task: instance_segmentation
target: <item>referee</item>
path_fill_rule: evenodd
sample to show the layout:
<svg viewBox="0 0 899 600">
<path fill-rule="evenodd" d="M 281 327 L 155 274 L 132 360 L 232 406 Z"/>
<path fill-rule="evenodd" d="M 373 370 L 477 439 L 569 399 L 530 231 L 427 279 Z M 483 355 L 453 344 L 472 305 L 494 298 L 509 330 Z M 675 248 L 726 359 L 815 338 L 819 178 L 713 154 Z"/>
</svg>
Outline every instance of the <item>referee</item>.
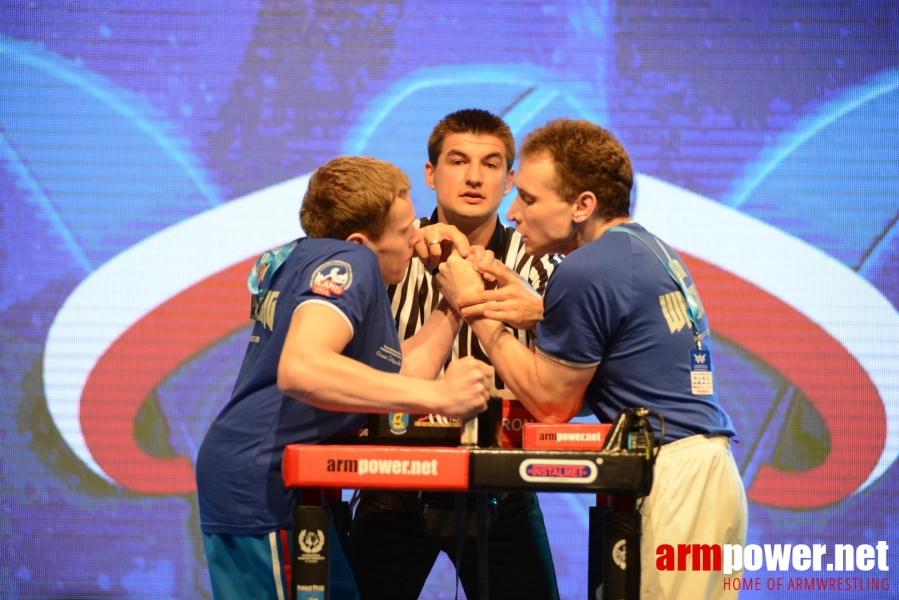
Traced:
<svg viewBox="0 0 899 600">
<path fill-rule="evenodd" d="M 500 117 L 481 109 L 465 109 L 447 115 L 434 127 L 428 142 L 428 162 L 425 167 L 426 184 L 436 192 L 437 206 L 431 217 L 418 220 L 419 227 L 437 224 L 455 225 L 472 243 L 493 251 L 496 257 L 530 283 L 529 297 L 515 306 L 528 306 L 532 316 L 517 314 L 515 322 L 536 321 L 542 317 L 542 292 L 559 259 L 556 255 L 532 257 L 526 254 L 521 235 L 501 223 L 497 214 L 503 196 L 511 190 L 514 178 L 515 144 L 510 128 Z M 444 552 L 456 563 L 456 541 L 454 535 L 435 537 L 434 531 L 426 531 L 421 512 L 424 504 L 452 512 L 454 505 L 453 493 L 377 491 L 363 491 L 355 514 L 349 544 L 349 559 L 363 600 L 383 598 L 417 600 L 440 551 Z M 493 600 L 528 598 L 558 599 L 556 578 L 542 513 L 535 493 L 516 492 L 490 495 L 495 508 L 488 535 L 489 596 Z M 414 335 L 440 301 L 440 293 L 435 289 L 430 270 L 446 249 L 436 243 L 429 246 L 433 264 L 412 261 L 402 282 L 388 288 L 401 340 Z M 479 599 L 476 540 L 466 538 L 459 575 L 468 599 Z M 462 324 L 448 361 L 470 356 L 489 362 L 488 357 L 466 323 Z M 524 344 L 532 342 L 529 330 L 508 329 Z M 468 495 L 468 514 L 474 514 L 474 495 Z M 502 381 L 496 377 L 496 389 L 506 389 Z M 447 522 L 456 524 L 451 513 Z"/>
</svg>

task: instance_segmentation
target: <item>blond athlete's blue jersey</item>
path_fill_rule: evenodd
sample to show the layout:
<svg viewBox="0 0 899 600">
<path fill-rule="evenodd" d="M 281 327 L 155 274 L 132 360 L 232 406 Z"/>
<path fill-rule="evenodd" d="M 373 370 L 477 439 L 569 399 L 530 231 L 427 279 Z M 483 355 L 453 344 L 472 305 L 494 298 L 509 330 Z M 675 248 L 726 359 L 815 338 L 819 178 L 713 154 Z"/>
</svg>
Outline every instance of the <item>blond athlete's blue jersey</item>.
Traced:
<svg viewBox="0 0 899 600">
<path fill-rule="evenodd" d="M 401 349 L 385 286 L 375 254 L 365 246 L 335 239 L 301 239 L 271 280 L 271 284 L 255 310 L 255 323 L 232 397 L 211 426 L 201 446 L 197 461 L 197 480 L 202 532 L 212 534 L 256 535 L 290 527 L 297 493 L 284 487 L 281 471 L 282 454 L 287 443 L 335 443 L 347 438 L 366 425 L 366 414 L 323 410 L 281 394 L 277 386 L 277 367 L 295 309 L 306 303 L 322 303 L 336 310 L 349 326 L 353 337 L 341 354 L 384 372 L 399 373 L 402 361 Z"/>
</svg>

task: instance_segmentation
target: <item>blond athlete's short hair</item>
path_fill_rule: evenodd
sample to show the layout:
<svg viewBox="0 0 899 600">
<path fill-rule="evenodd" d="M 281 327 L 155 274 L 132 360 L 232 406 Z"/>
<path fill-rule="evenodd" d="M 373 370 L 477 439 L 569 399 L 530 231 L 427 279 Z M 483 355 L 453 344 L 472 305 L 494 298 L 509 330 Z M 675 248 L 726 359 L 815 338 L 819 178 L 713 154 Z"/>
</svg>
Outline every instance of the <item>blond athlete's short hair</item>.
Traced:
<svg viewBox="0 0 899 600">
<path fill-rule="evenodd" d="M 398 167 L 384 161 L 368 157 L 337 157 L 316 170 L 311 177 L 300 211 L 301 225 L 310 238 L 329 238 L 345 240 L 353 233 L 363 233 L 374 242 L 379 240 L 388 223 L 388 215 L 396 197 L 407 197 L 411 186 L 409 179 Z"/>
</svg>

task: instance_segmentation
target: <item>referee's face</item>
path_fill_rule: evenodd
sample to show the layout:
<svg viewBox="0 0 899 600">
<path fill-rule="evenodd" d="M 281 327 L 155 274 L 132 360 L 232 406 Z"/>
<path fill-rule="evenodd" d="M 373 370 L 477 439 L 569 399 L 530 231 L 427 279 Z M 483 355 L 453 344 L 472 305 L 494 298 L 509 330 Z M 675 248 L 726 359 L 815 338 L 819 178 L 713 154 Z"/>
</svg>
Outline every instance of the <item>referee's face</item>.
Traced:
<svg viewBox="0 0 899 600">
<path fill-rule="evenodd" d="M 444 139 L 437 164 L 427 163 L 425 169 L 426 182 L 436 193 L 438 212 L 441 220 L 457 227 L 464 232 L 468 232 L 487 221 L 494 221 L 503 196 L 511 190 L 514 173 L 508 169 L 502 140 L 492 135 L 478 135 L 470 133 L 451 133 Z"/>
<path fill-rule="evenodd" d="M 399 283 L 403 280 L 413 253 L 413 248 L 420 238 L 419 230 L 414 226 L 415 216 L 415 211 L 409 196 L 396 196 L 388 216 L 388 222 L 382 235 L 377 242 L 368 241 L 366 245 L 375 252 L 378 260 L 383 280 L 389 285 Z"/>
</svg>

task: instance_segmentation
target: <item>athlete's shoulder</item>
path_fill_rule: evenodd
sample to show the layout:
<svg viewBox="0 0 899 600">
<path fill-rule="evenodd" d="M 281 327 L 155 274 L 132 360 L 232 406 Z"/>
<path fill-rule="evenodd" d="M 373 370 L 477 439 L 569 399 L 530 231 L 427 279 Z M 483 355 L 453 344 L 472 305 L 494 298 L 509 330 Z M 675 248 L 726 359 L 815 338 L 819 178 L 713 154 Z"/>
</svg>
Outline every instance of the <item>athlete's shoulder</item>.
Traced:
<svg viewBox="0 0 899 600">
<path fill-rule="evenodd" d="M 628 257 L 631 253 L 628 240 L 617 240 L 611 243 L 609 239 L 603 240 L 604 236 L 576 249 L 565 256 L 556 267 L 553 276 L 558 278 L 576 276 L 593 278 L 596 274 L 629 267 L 630 263 Z"/>
<path fill-rule="evenodd" d="M 373 262 L 377 264 L 377 257 L 371 249 L 364 245 L 348 241 L 329 238 L 308 238 L 305 247 L 306 258 L 310 263 L 333 259 L 347 260 L 364 264 Z"/>
<path fill-rule="evenodd" d="M 321 286 L 323 281 L 333 282 L 345 290 L 362 287 L 367 288 L 381 282 L 381 276 L 379 264 L 373 251 L 364 245 L 335 239 L 318 238 L 308 240 L 306 247 L 307 252 L 302 264 L 298 266 L 304 280 L 315 291 L 316 286 Z"/>
</svg>

